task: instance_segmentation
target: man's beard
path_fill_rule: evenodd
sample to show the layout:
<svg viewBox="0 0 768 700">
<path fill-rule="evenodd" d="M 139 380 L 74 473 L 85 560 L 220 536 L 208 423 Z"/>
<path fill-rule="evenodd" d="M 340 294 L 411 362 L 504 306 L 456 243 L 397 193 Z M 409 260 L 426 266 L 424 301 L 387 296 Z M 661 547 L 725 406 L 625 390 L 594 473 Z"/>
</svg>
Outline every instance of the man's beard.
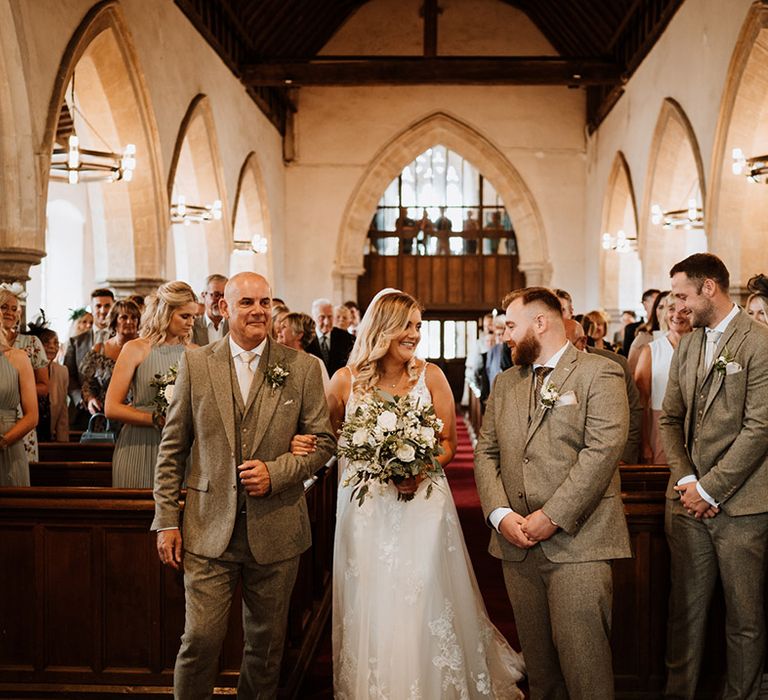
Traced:
<svg viewBox="0 0 768 700">
<path fill-rule="evenodd" d="M 541 352 L 541 346 L 532 329 L 529 329 L 524 338 L 519 342 L 515 346 L 512 350 L 512 357 L 513 361 L 516 366 L 531 366 L 539 356 Z"/>
<path fill-rule="evenodd" d="M 710 301 L 705 308 L 698 311 L 692 310 L 690 318 L 691 326 L 695 328 L 702 327 L 710 327 L 711 323 L 714 319 L 714 306 Z"/>
</svg>

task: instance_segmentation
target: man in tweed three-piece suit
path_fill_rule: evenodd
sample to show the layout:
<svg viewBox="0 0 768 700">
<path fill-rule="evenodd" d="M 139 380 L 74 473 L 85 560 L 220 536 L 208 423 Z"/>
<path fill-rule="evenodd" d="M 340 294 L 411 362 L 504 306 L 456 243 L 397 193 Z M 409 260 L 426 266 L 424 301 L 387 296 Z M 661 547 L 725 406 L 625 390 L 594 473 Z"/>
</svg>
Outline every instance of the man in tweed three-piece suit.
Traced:
<svg viewBox="0 0 768 700">
<path fill-rule="evenodd" d="M 186 607 L 185 628 L 174 672 L 174 695 L 181 700 L 211 697 L 218 669 L 218 657 L 227 626 L 231 600 L 238 580 L 242 583 L 243 600 L 244 650 L 238 686 L 238 698 L 276 698 L 290 595 L 297 575 L 299 555 L 311 545 L 310 525 L 302 483 L 329 459 L 335 446 L 319 366 L 313 357 L 279 345 L 270 339 L 271 291 L 266 278 L 247 271 L 230 278 L 220 308 L 229 322 L 229 334 L 212 344 L 184 353 L 159 450 L 155 479 L 155 517 L 151 529 L 158 531 L 158 552 L 166 565 L 184 569 Z M 290 440 L 297 433 L 317 435 L 316 451 L 306 456 L 290 455 Z M 182 533 L 179 529 L 179 499 L 183 482 L 187 489 Z"/>
<path fill-rule="evenodd" d="M 532 700 L 609 700 L 614 696 L 610 636 L 612 600 L 611 560 L 632 555 L 620 493 L 618 466 L 628 435 L 629 407 L 621 366 L 600 356 L 579 352 L 567 341 L 559 300 L 549 289 L 533 287 L 514 292 L 505 299 L 506 323 L 505 340 L 513 346 L 514 366 L 497 377 L 488 402 L 476 451 L 476 480 L 485 516 L 494 529 L 489 552 L 500 558 L 526 662 Z"/>
<path fill-rule="evenodd" d="M 689 311 L 694 332 L 684 336 L 673 356 L 660 426 L 671 473 L 666 502 L 665 527 L 671 554 L 671 588 L 668 626 L 666 698 L 695 699 L 707 626 L 707 615 L 718 572 L 723 586 L 726 608 L 727 674 L 723 700 L 752 700 L 760 694 L 765 648 L 764 598 L 766 551 L 768 544 L 768 327 L 755 322 L 729 298 L 729 271 L 718 257 L 708 254 L 695 254 L 676 264 L 670 271 L 672 291 L 679 311 Z"/>
</svg>

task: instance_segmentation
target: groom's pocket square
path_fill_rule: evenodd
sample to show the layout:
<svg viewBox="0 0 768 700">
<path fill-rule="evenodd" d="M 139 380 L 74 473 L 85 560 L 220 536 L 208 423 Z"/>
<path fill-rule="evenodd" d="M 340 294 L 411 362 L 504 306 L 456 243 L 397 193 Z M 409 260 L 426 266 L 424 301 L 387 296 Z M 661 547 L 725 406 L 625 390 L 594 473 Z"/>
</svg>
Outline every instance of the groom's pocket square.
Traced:
<svg viewBox="0 0 768 700">
<path fill-rule="evenodd" d="M 744 370 L 738 362 L 731 361 L 726 364 L 725 369 L 725 374 L 730 375 L 738 373 Z"/>
<path fill-rule="evenodd" d="M 557 402 L 555 403 L 555 407 L 574 405 L 578 405 L 578 401 L 576 395 L 574 391 L 569 391 L 559 396 Z"/>
</svg>

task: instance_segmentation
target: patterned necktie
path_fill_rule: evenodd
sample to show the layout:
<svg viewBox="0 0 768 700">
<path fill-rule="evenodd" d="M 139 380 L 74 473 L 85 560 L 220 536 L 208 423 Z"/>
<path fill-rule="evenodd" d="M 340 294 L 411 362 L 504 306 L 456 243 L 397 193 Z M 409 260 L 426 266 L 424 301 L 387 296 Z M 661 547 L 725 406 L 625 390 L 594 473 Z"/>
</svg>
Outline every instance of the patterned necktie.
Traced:
<svg viewBox="0 0 768 700">
<path fill-rule="evenodd" d="M 320 340 L 320 347 L 324 362 L 327 364 L 329 361 L 329 352 L 328 335 L 323 333 Z"/>
<path fill-rule="evenodd" d="M 252 366 L 252 361 L 257 357 L 257 353 L 250 351 L 243 351 L 238 356 L 240 363 L 237 374 L 243 401 L 245 404 L 247 401 L 251 383 L 253 378 L 254 370 Z"/>
<path fill-rule="evenodd" d="M 546 377 L 552 372 L 553 367 L 539 366 L 534 369 L 535 377 L 535 396 L 537 403 L 541 395 L 541 391 Z"/>
<path fill-rule="evenodd" d="M 722 332 L 716 330 L 706 329 L 705 361 L 705 370 L 709 370 L 712 365 L 715 358 L 715 353 L 717 345 L 722 335 Z"/>
</svg>

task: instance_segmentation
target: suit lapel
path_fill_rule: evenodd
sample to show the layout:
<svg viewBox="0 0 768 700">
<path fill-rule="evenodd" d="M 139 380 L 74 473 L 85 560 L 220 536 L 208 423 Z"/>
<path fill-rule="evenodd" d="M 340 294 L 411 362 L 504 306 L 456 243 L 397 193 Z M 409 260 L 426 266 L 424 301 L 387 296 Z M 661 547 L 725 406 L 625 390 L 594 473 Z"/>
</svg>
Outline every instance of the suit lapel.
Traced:
<svg viewBox="0 0 768 700">
<path fill-rule="evenodd" d="M 721 338 L 715 351 L 712 367 L 718 359 L 723 353 L 724 348 L 728 347 L 728 353 L 730 357 L 734 357 L 749 331 L 749 323 L 745 323 L 741 315 L 747 315 L 742 311 L 731 322 Z M 704 409 L 705 415 L 722 386 L 722 384 L 726 373 L 717 371 L 713 377 L 711 386 L 707 398 Z M 711 368 L 709 371 L 715 371 Z"/>
<path fill-rule="evenodd" d="M 689 350 L 686 354 L 685 381 L 684 392 L 685 390 L 686 405 L 689 409 L 694 405 L 695 397 L 699 379 L 699 368 L 703 360 L 702 356 L 704 352 L 704 337 L 705 333 L 703 328 L 697 328 L 693 333 L 689 345 Z M 685 435 L 690 435 L 691 410 L 686 411 L 685 426 Z M 704 380 L 700 380 L 702 384 Z"/>
<path fill-rule="evenodd" d="M 230 447 L 233 452 L 236 448 L 234 431 L 235 427 L 234 409 L 232 399 L 233 394 L 239 395 L 240 391 L 239 386 L 234 387 L 232 383 L 231 354 L 228 335 L 211 347 L 211 352 L 208 357 L 208 368 L 211 384 L 216 400 Z"/>
<path fill-rule="evenodd" d="M 244 418 L 251 409 L 264 383 L 266 369 L 269 365 L 270 361 L 270 345 L 271 339 L 268 338 L 264 349 L 253 377 L 244 410 Z"/>
<path fill-rule="evenodd" d="M 281 347 L 270 338 L 268 338 L 266 347 L 261 359 L 257 373 L 261 377 L 259 385 L 259 395 L 257 404 L 254 408 L 256 424 L 253 434 L 253 442 L 248 452 L 249 458 L 253 458 L 261 443 L 279 403 L 282 391 L 282 386 L 274 388 L 265 384 L 265 372 L 268 365 L 280 363 L 288 370 L 289 364 Z M 256 399 L 253 386 L 249 398 L 249 407 L 246 407 L 246 415 L 250 406 Z M 257 377 L 254 377 L 254 385 Z"/>
<path fill-rule="evenodd" d="M 516 419 L 513 423 L 514 427 L 519 429 L 519 435 L 513 436 L 515 443 L 525 439 L 528 423 L 528 413 L 529 409 L 532 377 L 532 371 L 531 367 L 519 367 L 512 370 L 516 375 L 514 379 L 515 383 L 510 393 L 510 397 L 516 414 Z"/>
<path fill-rule="evenodd" d="M 563 388 L 577 364 L 579 351 L 569 344 L 569 346 L 564 353 L 558 362 L 555 368 L 548 376 L 545 381 L 545 385 L 551 383 L 559 394 L 564 393 Z M 525 445 L 528 443 L 548 412 L 555 409 L 551 408 L 545 408 L 541 403 L 539 396 L 534 396 L 535 408 L 528 428 Z"/>
</svg>

